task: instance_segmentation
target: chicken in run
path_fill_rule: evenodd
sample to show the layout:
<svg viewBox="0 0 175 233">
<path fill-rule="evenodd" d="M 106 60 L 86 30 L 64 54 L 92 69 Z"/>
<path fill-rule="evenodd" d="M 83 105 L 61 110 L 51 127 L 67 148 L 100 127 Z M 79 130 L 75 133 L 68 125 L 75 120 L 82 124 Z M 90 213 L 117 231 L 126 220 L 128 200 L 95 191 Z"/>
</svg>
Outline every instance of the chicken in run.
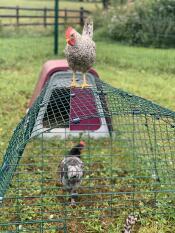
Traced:
<svg viewBox="0 0 175 233">
<path fill-rule="evenodd" d="M 74 28 L 70 27 L 67 28 L 65 35 L 67 44 L 65 50 L 65 55 L 69 65 L 73 72 L 73 76 L 72 80 L 71 87 L 79 87 L 78 83 L 76 81 L 76 72 L 78 71 L 83 73 L 83 81 L 82 88 L 87 88 L 91 86 L 87 83 L 86 75 L 87 71 L 91 68 L 95 61 L 96 57 L 96 47 L 95 43 L 92 39 L 93 35 L 93 23 L 92 19 L 88 18 L 85 21 L 83 31 L 81 36 Z"/>
<path fill-rule="evenodd" d="M 66 190 L 70 193 L 71 197 L 71 205 L 76 205 L 76 201 L 75 200 L 77 196 L 77 194 L 76 192 L 81 183 L 83 177 L 84 171 L 83 172 L 84 166 L 84 164 L 81 159 L 81 155 L 82 151 L 85 146 L 85 142 L 84 141 L 80 141 L 80 143 L 79 143 L 70 150 L 67 156 L 66 155 L 62 161 L 61 160 L 60 168 L 61 182 Z"/>
</svg>

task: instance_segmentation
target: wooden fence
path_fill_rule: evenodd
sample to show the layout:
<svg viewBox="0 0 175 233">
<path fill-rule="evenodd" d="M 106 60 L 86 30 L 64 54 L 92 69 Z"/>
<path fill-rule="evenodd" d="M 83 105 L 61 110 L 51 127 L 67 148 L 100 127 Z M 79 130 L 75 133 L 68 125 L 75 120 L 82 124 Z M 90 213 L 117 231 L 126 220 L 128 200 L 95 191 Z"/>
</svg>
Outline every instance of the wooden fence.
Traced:
<svg viewBox="0 0 175 233">
<path fill-rule="evenodd" d="M 101 2 L 105 0 L 72 0 L 73 3 L 73 1 L 76 2 L 85 2 L 88 3 L 86 2 L 91 3 L 103 3 Z"/>
<path fill-rule="evenodd" d="M 17 6 L 13 7 L 8 7 L 0 6 L 0 25 L 3 26 L 43 26 L 45 27 L 54 25 L 54 9 L 48 8 L 37 8 L 21 7 Z M 83 25 L 84 21 L 84 20 L 90 12 L 81 7 L 80 10 L 76 10 L 60 9 L 59 12 L 59 25 L 72 24 L 78 24 Z"/>
</svg>

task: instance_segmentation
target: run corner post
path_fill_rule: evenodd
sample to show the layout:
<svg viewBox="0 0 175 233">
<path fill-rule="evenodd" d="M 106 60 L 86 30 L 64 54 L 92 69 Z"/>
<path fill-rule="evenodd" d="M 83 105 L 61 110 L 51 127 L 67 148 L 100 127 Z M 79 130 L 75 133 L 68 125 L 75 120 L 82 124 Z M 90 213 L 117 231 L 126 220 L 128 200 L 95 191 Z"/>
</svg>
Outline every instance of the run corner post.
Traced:
<svg viewBox="0 0 175 233">
<path fill-rule="evenodd" d="M 59 37 L 59 19 L 58 21 L 59 15 L 59 0 L 55 0 L 55 14 L 54 29 L 54 54 L 57 55 L 59 50 L 59 45 L 58 41 Z"/>
</svg>

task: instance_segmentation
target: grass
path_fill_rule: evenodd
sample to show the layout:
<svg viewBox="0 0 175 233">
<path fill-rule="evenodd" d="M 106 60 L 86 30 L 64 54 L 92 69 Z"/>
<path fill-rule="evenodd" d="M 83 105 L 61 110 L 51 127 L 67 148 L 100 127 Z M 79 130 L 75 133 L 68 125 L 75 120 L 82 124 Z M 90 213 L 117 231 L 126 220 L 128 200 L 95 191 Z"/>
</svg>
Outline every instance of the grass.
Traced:
<svg viewBox="0 0 175 233">
<path fill-rule="evenodd" d="M 14 32 L 2 30 L 0 40 L 0 104 L 1 108 L 0 115 L 0 150 L 3 154 L 13 129 L 20 120 L 25 114 L 26 109 L 43 63 L 49 59 L 64 58 L 63 51 L 65 44 L 63 33 L 60 36 L 60 52 L 59 56 L 53 56 L 53 38 L 50 31 L 44 32 L 41 30 L 33 35 L 33 28 L 31 31 L 14 29 Z M 174 64 L 175 58 L 175 50 L 153 49 L 140 48 L 123 45 L 110 41 L 103 41 L 103 38 L 96 38 L 97 46 L 97 61 L 95 67 L 100 75 L 101 79 L 117 87 L 149 99 L 156 102 L 165 107 L 175 110 L 175 74 Z M 167 233 L 173 231 L 173 220 L 161 217 L 158 220 L 150 216 L 145 219 L 141 219 L 139 223 L 139 228 L 136 232 L 143 233 Z M 114 219 L 111 226 L 110 218 L 103 221 L 98 219 L 93 221 L 89 220 L 83 222 L 79 225 L 82 230 L 86 227 L 87 231 L 92 233 L 99 232 L 117 233 L 121 231 L 122 221 L 120 218 Z M 30 208 L 31 202 L 29 199 L 29 207 L 22 202 L 20 203 L 21 213 L 23 210 L 23 218 L 30 219 L 36 213 Z M 24 163 L 30 163 L 33 159 L 33 164 L 36 163 L 34 155 L 24 158 Z M 36 178 L 36 183 L 30 184 L 36 194 L 41 191 L 37 190 L 38 184 Z M 40 167 L 33 167 L 31 172 L 38 172 L 41 176 Z M 50 175 L 53 167 L 49 166 L 46 174 Z M 27 154 L 33 147 L 31 143 L 25 153 Z M 84 211 L 82 205 L 79 210 L 80 212 Z M 75 223 L 72 223 L 71 227 L 75 227 Z M 52 202 L 52 200 L 48 200 L 47 204 Z M 39 155 L 39 151 L 33 154 Z M 150 212 L 148 207 L 145 211 Z M 28 192 L 26 187 L 24 192 Z M 104 207 L 108 203 L 103 203 Z M 48 157 L 45 162 L 48 163 Z M 27 174 L 25 179 L 29 178 Z M 122 186 L 121 182 L 118 186 Z M 98 215 L 98 211 L 95 213 Z"/>
<path fill-rule="evenodd" d="M 110 145 L 110 139 L 100 140 L 96 141 L 84 138 L 88 143 L 88 147 L 83 153 L 82 158 L 85 164 L 85 169 L 86 175 L 83 181 L 83 185 L 79 189 L 78 205 L 75 209 L 69 206 L 68 196 L 65 195 L 60 184 L 57 180 L 57 167 L 63 156 L 72 145 L 72 140 L 71 138 L 66 141 L 66 146 L 59 140 L 45 140 L 43 144 L 40 139 L 35 139 L 29 142 L 14 178 L 11 186 L 6 195 L 7 199 L 4 201 L 4 205 L 1 209 L 4 214 L 0 216 L 0 222 L 24 222 L 20 225 L 22 232 L 27 232 L 38 233 L 40 228 L 49 229 L 49 232 L 56 233 L 56 228 L 64 225 L 60 222 L 45 223 L 42 227 L 40 224 L 24 224 L 29 221 L 44 219 L 57 220 L 67 218 L 68 232 L 81 233 L 87 232 L 96 233 L 120 233 L 123 227 L 124 219 L 128 213 L 132 212 L 133 198 L 132 192 L 134 188 L 141 191 L 134 196 L 135 206 L 140 207 L 140 212 L 148 217 L 140 218 L 137 224 L 134 232 L 141 233 L 147 232 L 148 233 L 168 233 L 170 229 L 174 231 L 173 215 L 170 214 L 171 208 L 168 209 L 169 213 L 169 218 L 161 215 L 156 217 L 151 214 L 154 208 L 155 198 L 154 193 L 149 194 L 145 194 L 145 191 L 151 189 L 158 189 L 163 190 L 159 183 L 154 183 L 150 176 L 133 177 L 131 170 L 133 168 L 131 161 L 132 153 L 125 153 L 126 145 L 122 145 L 122 141 L 113 142 L 112 151 Z M 171 206 L 172 197 L 168 194 L 164 195 L 156 195 L 156 203 L 158 206 L 157 212 L 166 212 L 163 202 L 166 197 L 169 202 L 167 206 Z M 1 232 L 11 231 L 15 231 L 15 226 L 0 226 Z M 139 163 L 139 169 L 146 168 L 143 161 Z M 113 173 L 113 180 L 110 180 L 111 170 Z M 110 195 L 110 192 L 116 192 L 116 195 Z M 113 213 L 114 216 L 111 216 L 111 204 Z M 102 215 L 110 217 L 100 218 Z M 133 181 L 135 185 L 133 188 Z"/>
<path fill-rule="evenodd" d="M 175 50 L 170 50 L 150 49 L 131 47 L 123 45 L 116 44 L 108 42 L 107 49 L 103 42 L 99 42 L 97 45 L 97 51 L 100 51 L 97 56 L 97 67 L 102 78 L 103 79 L 108 82 L 115 86 L 149 99 L 158 103 L 175 111 L 175 105 L 172 100 L 175 98 L 174 73 L 174 67 L 173 62 L 175 59 Z"/>
<path fill-rule="evenodd" d="M 26 7 L 26 5 L 29 7 L 36 7 L 41 8 L 45 7 L 52 8 L 54 7 L 54 0 L 48 0 L 50 1 L 44 0 L 16 0 L 10 1 L 12 0 L 1 0 L 0 5 L 1 6 L 18 6 L 16 5 L 23 7 L 21 6 Z M 78 8 L 83 7 L 87 10 L 93 11 L 94 10 L 98 7 L 102 7 L 102 4 L 96 4 L 92 3 L 75 1 L 72 5 L 72 3 L 71 1 L 67 1 L 61 0 L 60 2 L 59 0 L 59 5 L 60 9 L 66 9 L 64 8 L 71 9 L 80 9 Z"/>
</svg>

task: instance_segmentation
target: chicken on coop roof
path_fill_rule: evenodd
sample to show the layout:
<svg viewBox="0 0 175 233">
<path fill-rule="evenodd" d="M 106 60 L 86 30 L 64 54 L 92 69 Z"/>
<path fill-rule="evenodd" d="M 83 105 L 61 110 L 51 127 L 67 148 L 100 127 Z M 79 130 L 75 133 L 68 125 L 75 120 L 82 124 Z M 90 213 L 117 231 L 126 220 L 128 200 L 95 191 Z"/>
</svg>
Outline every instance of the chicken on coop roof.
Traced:
<svg viewBox="0 0 175 233">
<path fill-rule="evenodd" d="M 74 28 L 70 27 L 67 28 L 65 35 L 67 44 L 65 50 L 65 55 L 67 59 L 69 66 L 72 70 L 73 72 L 73 76 L 72 80 L 71 87 L 77 87 L 79 86 L 76 81 L 76 72 L 79 71 L 83 73 L 83 81 L 82 88 L 87 88 L 91 86 L 87 83 L 86 76 L 86 72 L 91 68 L 95 61 L 96 57 L 96 48 L 95 43 L 92 39 L 93 35 L 93 23 L 92 19 L 88 18 L 87 18 L 85 22 L 82 34 L 81 36 Z"/>
</svg>

